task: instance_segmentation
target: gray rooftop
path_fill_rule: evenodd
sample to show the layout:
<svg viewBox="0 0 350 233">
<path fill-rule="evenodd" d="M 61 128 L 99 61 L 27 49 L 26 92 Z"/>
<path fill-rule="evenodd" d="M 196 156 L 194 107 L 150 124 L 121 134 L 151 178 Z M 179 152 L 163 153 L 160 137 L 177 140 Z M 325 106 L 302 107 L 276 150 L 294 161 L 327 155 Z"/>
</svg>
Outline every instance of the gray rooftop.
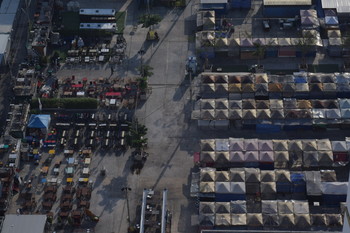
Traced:
<svg viewBox="0 0 350 233">
<path fill-rule="evenodd" d="M 24 215 L 8 214 L 10 215 L 5 215 L 5 217 L 2 228 L 1 233 L 44 233 L 45 226 L 47 217 L 46 215 Z"/>
</svg>

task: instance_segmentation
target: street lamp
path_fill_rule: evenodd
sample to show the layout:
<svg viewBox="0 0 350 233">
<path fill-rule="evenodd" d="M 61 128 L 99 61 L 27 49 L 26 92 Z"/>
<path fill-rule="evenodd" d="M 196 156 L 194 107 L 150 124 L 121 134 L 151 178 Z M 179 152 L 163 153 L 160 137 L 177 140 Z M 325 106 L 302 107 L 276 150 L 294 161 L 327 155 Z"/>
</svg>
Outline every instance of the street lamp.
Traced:
<svg viewBox="0 0 350 233">
<path fill-rule="evenodd" d="M 130 189 L 132 188 L 125 186 L 120 190 L 126 193 L 125 194 L 127 205 L 127 219 L 129 227 L 130 227 L 130 212 L 129 205 L 128 196 L 128 192 L 132 190 Z"/>
</svg>

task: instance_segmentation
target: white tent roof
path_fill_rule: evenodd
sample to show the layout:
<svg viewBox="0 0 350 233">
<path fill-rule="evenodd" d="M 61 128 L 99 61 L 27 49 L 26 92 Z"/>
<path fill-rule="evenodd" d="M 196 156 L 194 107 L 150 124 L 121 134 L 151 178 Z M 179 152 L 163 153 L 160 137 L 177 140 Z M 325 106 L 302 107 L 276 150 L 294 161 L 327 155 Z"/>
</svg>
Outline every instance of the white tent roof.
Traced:
<svg viewBox="0 0 350 233">
<path fill-rule="evenodd" d="M 215 118 L 215 110 L 201 110 L 200 115 L 201 113 L 201 119 L 206 120 L 214 120 Z"/>
<path fill-rule="evenodd" d="M 207 167 L 208 168 L 201 168 L 200 171 L 200 181 L 209 182 L 214 182 L 215 180 L 215 173 L 216 169 L 215 168 L 211 168 Z"/>
<path fill-rule="evenodd" d="M 350 99 L 338 99 L 339 105 L 341 109 L 350 109 Z"/>
<path fill-rule="evenodd" d="M 336 16 L 325 16 L 325 24 L 328 25 L 338 25 L 339 23 L 338 17 Z"/>
<path fill-rule="evenodd" d="M 215 202 L 215 213 L 225 214 L 226 213 L 230 213 L 231 208 L 230 207 L 230 202 Z"/>
<path fill-rule="evenodd" d="M 231 151 L 242 151 L 244 148 L 244 144 L 243 139 L 233 138 L 229 138 L 229 147 Z"/>
<path fill-rule="evenodd" d="M 231 224 L 231 218 L 230 214 L 216 214 L 215 219 L 215 225 L 220 226 L 230 226 Z"/>
<path fill-rule="evenodd" d="M 257 151 L 258 149 L 258 139 L 245 139 L 244 142 L 244 150 L 247 151 Z"/>
<path fill-rule="evenodd" d="M 348 150 L 347 146 L 345 141 L 333 141 L 331 142 L 332 146 L 332 150 L 338 152 L 347 152 Z"/>
<path fill-rule="evenodd" d="M 320 151 L 328 151 L 332 149 L 331 143 L 329 139 L 318 139 L 317 142 L 317 150 Z"/>
<path fill-rule="evenodd" d="M 277 182 L 290 182 L 291 180 L 290 175 L 290 171 L 286 170 L 278 169 L 279 170 L 275 170 L 276 183 Z"/>
<path fill-rule="evenodd" d="M 332 165 L 334 161 L 333 160 L 333 155 L 332 151 L 319 151 L 318 154 L 319 158 L 318 156 L 319 162 L 319 166 L 330 166 Z"/>
<path fill-rule="evenodd" d="M 215 102 L 215 108 L 218 109 L 228 109 L 229 107 L 228 100 L 226 99 L 216 99 Z"/>
<path fill-rule="evenodd" d="M 215 91 L 215 84 L 211 83 L 203 83 L 201 86 L 201 91 L 202 93 L 206 93 L 211 94 L 209 93 L 213 94 Z"/>
<path fill-rule="evenodd" d="M 213 99 L 200 99 L 200 105 L 201 109 L 215 109 L 215 100 Z"/>
<path fill-rule="evenodd" d="M 275 161 L 278 162 L 289 162 L 289 153 L 286 151 L 275 151 Z"/>
<path fill-rule="evenodd" d="M 316 151 L 317 149 L 317 145 L 316 140 L 302 140 L 302 144 L 304 152 L 305 151 Z"/>
<path fill-rule="evenodd" d="M 275 172 L 272 170 L 261 170 L 261 182 L 275 182 Z"/>
<path fill-rule="evenodd" d="M 274 152 L 272 151 L 259 151 L 259 160 L 262 162 L 273 162 L 275 161 L 274 156 Z"/>
<path fill-rule="evenodd" d="M 321 181 L 321 173 L 318 171 L 305 171 L 306 183 L 306 190 L 308 195 L 321 195 L 321 189 L 320 185 Z"/>
<path fill-rule="evenodd" d="M 304 151 L 303 154 L 303 162 L 305 167 L 313 167 L 318 166 L 318 152 L 316 151 Z"/>
<path fill-rule="evenodd" d="M 229 140 L 227 139 L 216 139 L 215 141 L 216 151 L 228 151 L 229 149 Z"/>
<path fill-rule="evenodd" d="M 276 200 L 263 200 L 261 201 L 262 207 L 262 213 L 265 214 L 277 214 L 278 212 L 278 207 L 277 207 L 278 205 Z"/>
<path fill-rule="evenodd" d="M 222 164 L 226 164 L 230 161 L 229 158 L 230 160 L 229 156 L 229 152 L 227 151 L 222 151 L 220 152 L 216 152 L 216 162 Z"/>
<path fill-rule="evenodd" d="M 218 193 L 230 193 L 230 182 L 216 182 L 215 185 L 215 192 Z"/>
<path fill-rule="evenodd" d="M 261 189 L 261 193 L 266 194 L 272 194 L 276 193 L 276 182 L 261 182 L 260 185 Z M 277 203 L 276 205 L 276 210 L 277 208 Z"/>
<path fill-rule="evenodd" d="M 279 217 L 279 224 L 282 226 L 289 227 L 293 227 L 295 223 L 294 214 L 280 214 Z"/>
<path fill-rule="evenodd" d="M 274 99 L 270 99 L 270 108 L 273 109 L 283 109 L 283 102 L 282 100 Z"/>
<path fill-rule="evenodd" d="M 230 180 L 230 172 L 226 171 L 217 171 L 215 175 L 215 181 L 218 182 L 229 182 Z"/>
<path fill-rule="evenodd" d="M 350 109 L 341 109 L 342 118 L 345 119 L 350 119 Z"/>
<path fill-rule="evenodd" d="M 326 118 L 329 119 L 340 119 L 341 117 L 341 113 L 339 109 L 326 109 Z"/>
<path fill-rule="evenodd" d="M 242 109 L 242 100 L 229 100 L 229 108 L 232 109 Z"/>
<path fill-rule="evenodd" d="M 298 140 L 289 140 L 288 145 L 288 150 L 291 151 L 302 151 L 302 141 Z"/>
<path fill-rule="evenodd" d="M 246 225 L 247 223 L 247 218 L 246 214 L 231 214 L 231 221 L 232 225 L 239 226 Z"/>
<path fill-rule="evenodd" d="M 247 110 L 243 109 L 242 114 L 243 119 L 247 119 L 245 120 L 252 119 L 256 119 L 257 115 L 256 110 L 254 109 L 249 109 Z"/>
<path fill-rule="evenodd" d="M 290 46 L 291 45 L 291 41 L 290 38 L 278 38 L 278 42 L 280 46 Z"/>
<path fill-rule="evenodd" d="M 262 218 L 262 214 L 261 213 L 257 214 L 259 213 L 248 213 L 247 216 L 247 225 L 250 226 L 262 226 L 263 224 Z"/>
<path fill-rule="evenodd" d="M 245 162 L 258 162 L 259 160 L 259 155 L 258 151 L 247 151 L 244 153 L 245 159 L 244 158 Z"/>
<path fill-rule="evenodd" d="M 245 170 L 242 168 L 231 168 L 230 171 L 230 178 L 232 182 L 244 182 L 245 180 Z"/>
<path fill-rule="evenodd" d="M 288 149 L 288 141 L 286 140 L 275 140 L 271 141 L 273 142 L 273 147 L 275 151 L 287 151 Z"/>
<path fill-rule="evenodd" d="M 260 182 L 260 169 L 254 168 L 245 168 L 245 174 L 246 182 Z"/>
<path fill-rule="evenodd" d="M 214 163 L 216 160 L 216 155 L 214 151 L 202 151 L 200 154 L 200 160 L 201 162 L 210 163 Z"/>
<path fill-rule="evenodd" d="M 244 200 L 237 200 L 235 201 L 231 201 L 231 213 L 234 214 L 240 214 L 247 213 L 246 201 Z"/>
<path fill-rule="evenodd" d="M 345 195 L 347 194 L 348 186 L 348 182 L 321 182 L 321 190 L 323 194 L 334 195 Z"/>
<path fill-rule="evenodd" d="M 283 200 L 279 200 L 277 201 L 278 205 L 278 213 L 281 214 L 293 214 L 293 203 L 290 201 Z"/>
<path fill-rule="evenodd" d="M 214 193 L 215 191 L 215 183 L 213 182 L 200 182 L 200 192 L 205 193 Z"/>
<path fill-rule="evenodd" d="M 264 151 L 272 151 L 273 149 L 273 142 L 270 140 L 259 140 L 259 150 Z"/>
<path fill-rule="evenodd" d="M 230 192 L 234 194 L 244 194 L 246 193 L 246 189 L 245 182 L 230 182 Z"/>
<path fill-rule="evenodd" d="M 310 227 L 311 223 L 310 215 L 308 214 L 296 214 L 294 215 L 295 221 L 295 225 L 302 228 L 306 227 Z"/>
<path fill-rule="evenodd" d="M 231 162 L 244 162 L 244 158 L 245 158 L 243 151 L 230 151 L 229 160 Z"/>
<path fill-rule="evenodd" d="M 215 145 L 216 145 L 215 139 L 205 139 L 201 140 L 201 151 L 215 151 L 216 149 Z"/>
<path fill-rule="evenodd" d="M 309 206 L 308 201 L 302 201 L 294 200 L 293 203 L 293 209 L 295 214 L 308 214 L 309 212 Z"/>
<path fill-rule="evenodd" d="M 325 119 L 326 117 L 326 113 L 325 109 L 312 109 L 312 115 L 313 119 Z"/>
<path fill-rule="evenodd" d="M 199 214 L 214 214 L 215 212 L 215 207 L 214 202 L 200 202 L 199 210 Z"/>
<path fill-rule="evenodd" d="M 205 214 L 200 214 L 199 217 L 199 222 L 201 226 L 214 226 L 215 219 L 215 215 L 213 214 L 209 214 L 203 215 Z"/>
<path fill-rule="evenodd" d="M 242 117 L 243 113 L 241 109 L 230 109 L 229 112 L 229 119 L 234 120 L 238 120 L 242 119 Z"/>
</svg>

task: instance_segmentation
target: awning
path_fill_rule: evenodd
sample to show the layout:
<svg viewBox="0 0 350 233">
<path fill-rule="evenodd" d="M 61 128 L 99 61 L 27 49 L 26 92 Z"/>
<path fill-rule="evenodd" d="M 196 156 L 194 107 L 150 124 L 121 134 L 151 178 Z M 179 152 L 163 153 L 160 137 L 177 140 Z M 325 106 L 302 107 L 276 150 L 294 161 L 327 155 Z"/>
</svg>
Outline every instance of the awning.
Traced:
<svg viewBox="0 0 350 233">
<path fill-rule="evenodd" d="M 110 97 L 118 97 L 116 96 L 120 97 L 121 96 L 121 92 L 107 92 L 105 95 L 105 96 Z"/>
</svg>

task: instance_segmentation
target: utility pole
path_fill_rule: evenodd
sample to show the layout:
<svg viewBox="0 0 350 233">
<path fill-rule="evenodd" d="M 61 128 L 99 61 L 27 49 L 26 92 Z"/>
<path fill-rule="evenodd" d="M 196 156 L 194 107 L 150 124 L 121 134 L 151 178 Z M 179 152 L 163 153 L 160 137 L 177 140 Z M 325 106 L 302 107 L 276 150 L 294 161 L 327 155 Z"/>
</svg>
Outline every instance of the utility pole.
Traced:
<svg viewBox="0 0 350 233">
<path fill-rule="evenodd" d="M 127 219 L 129 228 L 131 227 L 130 220 L 130 211 L 128 197 L 128 192 L 131 191 L 131 188 L 126 186 L 122 188 L 121 191 L 125 192 L 126 201 L 127 205 Z"/>
</svg>

